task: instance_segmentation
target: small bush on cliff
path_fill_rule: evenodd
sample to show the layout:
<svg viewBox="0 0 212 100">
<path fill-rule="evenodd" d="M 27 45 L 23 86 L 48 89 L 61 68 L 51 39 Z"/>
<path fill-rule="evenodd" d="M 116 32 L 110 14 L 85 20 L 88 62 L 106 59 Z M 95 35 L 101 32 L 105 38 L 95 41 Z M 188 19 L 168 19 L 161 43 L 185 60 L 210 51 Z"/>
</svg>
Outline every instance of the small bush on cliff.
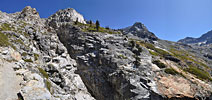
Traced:
<svg viewBox="0 0 212 100">
<path fill-rule="evenodd" d="M 99 24 L 98 31 L 97 30 L 97 26 L 91 22 L 88 23 L 90 24 L 84 24 L 79 22 L 76 26 L 82 28 L 80 29 L 84 32 L 99 32 L 111 34 L 119 34 L 122 32 L 113 30 L 110 29 L 107 29 L 103 27 L 102 28 Z"/>
<path fill-rule="evenodd" d="M 8 36 L 4 34 L 1 32 L 0 33 L 0 46 L 5 47 L 9 47 L 9 46 L 13 48 L 15 51 L 16 49 L 16 47 L 10 43 Z"/>
<path fill-rule="evenodd" d="M 137 48 L 139 53 L 143 52 L 142 51 L 142 47 L 141 49 L 140 45 L 136 44 L 136 48 Z"/>
<path fill-rule="evenodd" d="M 130 45 L 133 49 L 135 46 L 135 41 L 131 40 L 130 43 Z"/>
<path fill-rule="evenodd" d="M 51 87 L 52 87 L 51 83 L 47 80 L 45 81 L 46 87 L 49 91 L 50 93 L 51 91 Z"/>
<path fill-rule="evenodd" d="M 120 58 L 123 59 L 127 59 L 129 58 L 125 56 L 121 54 L 122 55 L 117 56 Z"/>
<path fill-rule="evenodd" d="M 24 57 L 28 55 L 26 52 L 24 52 L 20 55 L 23 56 L 24 56 Z"/>
<path fill-rule="evenodd" d="M 135 59 L 137 60 L 134 61 L 134 65 L 137 67 L 141 65 L 140 61 L 141 59 L 137 56 L 135 54 Z"/>
<path fill-rule="evenodd" d="M 22 44 L 20 45 L 25 45 L 23 41 L 20 39 L 15 39 L 17 40 L 12 40 L 12 42 Z"/>
<path fill-rule="evenodd" d="M 1 29 L 4 31 L 10 31 L 14 28 L 9 24 L 5 23 L 1 25 Z"/>
<path fill-rule="evenodd" d="M 34 54 L 34 60 L 38 60 L 39 56 L 38 54 Z"/>
<path fill-rule="evenodd" d="M 25 62 L 29 62 L 33 63 L 32 59 L 24 59 Z"/>
<path fill-rule="evenodd" d="M 0 46 L 2 46 L 6 47 L 12 44 L 9 43 L 9 41 L 8 36 L 0 32 Z"/>
<path fill-rule="evenodd" d="M 39 72 L 43 75 L 43 78 L 44 76 L 47 80 L 49 77 L 46 71 L 39 67 L 38 68 Z"/>
<path fill-rule="evenodd" d="M 165 73 L 173 75 L 181 74 L 179 73 L 174 69 L 172 68 L 166 68 L 165 71 Z"/>
<path fill-rule="evenodd" d="M 155 64 L 160 68 L 166 68 L 166 65 L 160 61 L 159 60 L 155 60 L 154 62 L 153 60 L 153 64 Z"/>
</svg>

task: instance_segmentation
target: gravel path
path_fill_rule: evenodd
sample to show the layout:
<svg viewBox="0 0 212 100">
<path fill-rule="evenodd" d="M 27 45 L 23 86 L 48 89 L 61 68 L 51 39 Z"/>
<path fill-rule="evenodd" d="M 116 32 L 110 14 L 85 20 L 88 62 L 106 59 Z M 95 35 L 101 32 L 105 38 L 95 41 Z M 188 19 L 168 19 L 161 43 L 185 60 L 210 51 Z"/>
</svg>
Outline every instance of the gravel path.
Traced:
<svg viewBox="0 0 212 100">
<path fill-rule="evenodd" d="M 19 85 L 21 81 L 21 77 L 17 76 L 16 76 L 15 72 L 12 67 L 13 66 L 15 65 L 11 63 L 10 63 L 0 60 L 0 100 L 16 100 L 18 99 L 17 96 L 18 91 L 19 93 L 20 87 Z"/>
</svg>

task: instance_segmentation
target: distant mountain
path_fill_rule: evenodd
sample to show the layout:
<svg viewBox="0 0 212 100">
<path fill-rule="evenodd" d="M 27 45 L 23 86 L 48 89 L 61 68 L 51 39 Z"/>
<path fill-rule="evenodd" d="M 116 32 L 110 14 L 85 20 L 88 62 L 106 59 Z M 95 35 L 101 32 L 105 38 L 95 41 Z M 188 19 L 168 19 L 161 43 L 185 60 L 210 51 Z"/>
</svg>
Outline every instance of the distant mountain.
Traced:
<svg viewBox="0 0 212 100">
<path fill-rule="evenodd" d="M 145 25 L 140 22 L 137 22 L 135 23 L 131 26 L 127 27 L 121 30 L 125 31 L 124 32 L 124 34 L 131 34 L 137 36 L 141 38 L 147 38 L 153 40 L 157 40 L 158 39 L 155 35 L 155 34 L 149 31 L 146 27 L 147 26 L 143 26 Z"/>
<path fill-rule="evenodd" d="M 201 44 L 202 45 L 207 44 L 211 44 L 212 42 L 212 31 L 210 31 L 206 33 L 201 36 L 202 37 L 197 38 L 187 37 L 178 41 L 178 42 L 182 43 L 191 44 Z"/>
</svg>

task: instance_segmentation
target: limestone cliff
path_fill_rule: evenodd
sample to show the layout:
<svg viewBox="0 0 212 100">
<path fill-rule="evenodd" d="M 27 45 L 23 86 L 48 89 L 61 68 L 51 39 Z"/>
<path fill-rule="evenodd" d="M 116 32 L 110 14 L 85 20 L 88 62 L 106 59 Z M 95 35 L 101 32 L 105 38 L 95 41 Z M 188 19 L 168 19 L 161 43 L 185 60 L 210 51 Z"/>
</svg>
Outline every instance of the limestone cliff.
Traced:
<svg viewBox="0 0 212 100">
<path fill-rule="evenodd" d="M 28 6 L 23 11 L 11 14 L 0 12 L 0 90 L 4 92 L 0 96 L 1 100 L 11 99 L 30 100 L 117 100 L 212 100 L 212 81 L 211 74 L 212 70 L 208 59 L 203 59 L 199 57 L 196 49 L 190 46 L 178 43 L 168 41 L 160 40 L 141 23 L 136 23 L 132 26 L 124 29 L 118 30 L 107 29 L 102 27 L 97 31 L 94 24 L 86 24 L 83 16 L 71 8 L 60 10 L 48 18 L 44 19 L 40 18 L 38 13 L 35 9 Z M 79 23 L 74 23 L 77 19 Z"/>
</svg>

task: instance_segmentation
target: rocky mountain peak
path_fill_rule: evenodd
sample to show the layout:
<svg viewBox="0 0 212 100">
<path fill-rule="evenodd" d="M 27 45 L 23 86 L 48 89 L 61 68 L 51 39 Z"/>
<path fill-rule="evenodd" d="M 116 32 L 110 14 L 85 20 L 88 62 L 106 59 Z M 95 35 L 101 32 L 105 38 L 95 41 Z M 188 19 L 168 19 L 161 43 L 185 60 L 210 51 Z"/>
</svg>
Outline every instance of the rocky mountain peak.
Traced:
<svg viewBox="0 0 212 100">
<path fill-rule="evenodd" d="M 27 6 L 22 10 L 22 14 L 23 13 L 30 15 L 35 15 L 39 16 L 38 12 L 37 12 L 36 8 L 32 8 L 31 6 Z"/>
<path fill-rule="evenodd" d="M 123 29 L 124 33 L 127 34 L 131 34 L 135 36 L 137 36 L 141 38 L 153 40 L 157 40 L 158 38 L 153 34 L 155 33 L 150 32 L 146 27 L 145 25 L 140 22 L 137 22 L 133 24 L 133 25 Z"/>
<path fill-rule="evenodd" d="M 145 25 L 140 22 L 138 22 L 134 23 L 134 25 L 130 28 L 133 29 L 142 30 L 146 30 L 148 29 L 144 26 Z"/>
<path fill-rule="evenodd" d="M 49 17 L 49 18 L 51 21 L 60 23 L 67 22 L 72 22 L 78 20 L 78 22 L 85 24 L 86 23 L 83 16 L 74 9 L 72 8 L 68 8 L 66 9 L 60 10 L 56 12 L 56 13 Z"/>
<path fill-rule="evenodd" d="M 40 18 L 39 14 L 36 9 L 29 6 L 26 6 L 21 12 L 19 18 L 21 18 L 27 20 L 36 19 Z"/>
</svg>

